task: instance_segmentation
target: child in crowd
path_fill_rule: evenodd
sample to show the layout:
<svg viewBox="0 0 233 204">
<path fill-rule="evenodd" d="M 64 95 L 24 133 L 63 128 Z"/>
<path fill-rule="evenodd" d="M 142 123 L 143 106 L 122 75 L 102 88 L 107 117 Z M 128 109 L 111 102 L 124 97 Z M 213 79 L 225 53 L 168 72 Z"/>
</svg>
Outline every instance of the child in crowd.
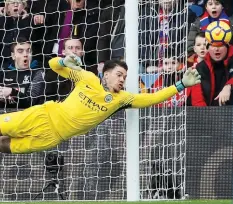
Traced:
<svg viewBox="0 0 233 204">
<path fill-rule="evenodd" d="M 163 64 L 163 70 L 153 85 L 152 90 L 152 92 L 155 92 L 162 89 L 162 88 L 167 87 L 175 83 L 181 79 L 182 78 L 184 66 L 182 58 L 178 57 L 179 55 L 175 50 L 171 48 L 167 48 L 164 53 Z M 186 100 L 185 91 L 183 91 L 178 93 L 169 99 L 165 102 L 159 105 L 159 107 L 167 107 L 182 106 Z"/>
<path fill-rule="evenodd" d="M 205 33 L 204 32 L 200 32 L 199 34 L 198 32 L 195 38 L 194 46 L 193 50 L 194 48 L 194 54 L 189 57 L 188 60 L 188 67 L 192 67 L 195 68 L 197 64 L 198 63 L 204 60 L 204 58 L 207 52 L 206 45 L 207 47 L 207 41 L 205 37 Z"/>
</svg>

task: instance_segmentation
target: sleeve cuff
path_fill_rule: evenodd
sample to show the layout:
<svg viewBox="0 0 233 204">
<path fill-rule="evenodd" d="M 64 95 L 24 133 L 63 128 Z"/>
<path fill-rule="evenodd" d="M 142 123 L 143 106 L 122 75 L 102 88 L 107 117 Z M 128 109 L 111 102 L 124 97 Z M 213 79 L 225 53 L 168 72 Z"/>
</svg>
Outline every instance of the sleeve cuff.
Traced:
<svg viewBox="0 0 233 204">
<path fill-rule="evenodd" d="M 175 85 L 178 91 L 179 92 L 183 91 L 185 88 L 185 87 L 182 81 L 178 81 L 178 83 L 177 81 Z"/>
<path fill-rule="evenodd" d="M 58 63 L 60 66 L 65 67 L 63 60 L 63 58 L 60 58 L 58 61 Z"/>
</svg>

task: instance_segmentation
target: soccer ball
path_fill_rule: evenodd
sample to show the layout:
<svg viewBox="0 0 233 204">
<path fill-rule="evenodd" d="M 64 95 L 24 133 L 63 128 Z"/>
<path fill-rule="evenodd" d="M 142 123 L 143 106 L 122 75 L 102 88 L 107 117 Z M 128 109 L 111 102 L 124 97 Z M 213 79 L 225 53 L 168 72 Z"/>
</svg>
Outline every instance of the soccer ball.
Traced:
<svg viewBox="0 0 233 204">
<path fill-rule="evenodd" d="M 213 45 L 216 46 L 220 46 L 223 44 L 229 44 L 230 41 L 232 37 L 232 34 L 230 26 L 226 23 L 222 21 L 215 21 L 208 25 L 208 26 L 205 32 L 205 36 L 208 42 Z"/>
</svg>

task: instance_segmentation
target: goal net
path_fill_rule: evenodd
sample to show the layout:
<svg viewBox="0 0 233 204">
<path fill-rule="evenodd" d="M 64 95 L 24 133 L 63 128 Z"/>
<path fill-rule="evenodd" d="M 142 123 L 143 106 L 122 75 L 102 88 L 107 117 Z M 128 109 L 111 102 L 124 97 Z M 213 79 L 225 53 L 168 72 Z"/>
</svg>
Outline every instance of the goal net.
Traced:
<svg viewBox="0 0 233 204">
<path fill-rule="evenodd" d="M 127 200 L 126 155 L 126 115 L 124 111 L 120 111 L 84 136 L 75 137 L 51 150 L 44 152 L 21 155 L 0 154 L 0 200 L 7 201 L 34 200 Z M 185 94 L 181 94 L 174 97 L 158 106 L 140 110 L 140 189 L 140 199 L 178 199 L 183 197 L 185 193 L 185 169 L 186 121 Z M 186 56 L 187 16 L 186 0 L 140 0 L 138 5 L 139 17 L 138 21 L 139 29 L 139 90 L 143 93 L 152 93 L 172 83 L 181 76 L 186 66 Z M 130 53 L 124 53 L 125 45 L 125 8 L 123 1 L 119 3 L 114 2 L 104 4 L 103 1 L 94 6 L 90 4 L 84 5 L 84 9 L 77 9 L 73 14 L 73 21 L 75 21 L 75 15 L 83 17 L 82 21 L 72 27 L 71 34 L 80 36 L 84 49 L 83 63 L 85 69 L 96 71 L 98 64 L 112 58 L 124 59 L 125 54 Z M 65 9 L 60 9 L 64 2 L 60 0 L 55 6 L 46 2 L 41 10 L 37 11 L 33 5 L 37 1 L 32 1 L 27 10 L 28 14 L 42 14 L 45 18 L 45 23 L 32 26 L 32 20 L 26 27 L 43 34 L 40 39 L 30 39 L 36 51 L 33 56 L 42 63 L 43 70 L 48 71 L 47 60 L 51 57 L 59 55 L 59 47 L 62 36 L 57 33 L 54 39 L 50 39 L 50 34 L 66 21 L 62 14 L 66 13 Z M 42 96 L 46 99 L 55 96 L 61 99 L 60 85 L 65 79 L 56 78 L 46 82 Z M 4 66 L 4 59 L 11 56 L 5 56 L 3 51 L 4 47 L 9 46 L 12 42 L 6 42 L 1 38 L 0 46 L 1 50 L 2 66 Z M 56 83 L 57 90 L 50 95 L 46 95 L 46 90 L 52 83 Z M 4 37 L 13 29 L 6 25 L 1 27 L 0 31 Z M 10 110 L 6 104 L 1 111 L 6 112 L 20 110 L 19 106 Z M 12 69 L 3 69 L 3 84 L 7 73 L 16 70 Z M 17 30 L 25 29 L 18 21 Z M 164 63 L 169 64 L 170 68 L 162 69 Z M 81 4 L 82 0 L 77 2 L 73 7 Z M 53 44 L 51 50 L 48 42 Z M 30 93 L 28 97 L 34 98 Z"/>
</svg>

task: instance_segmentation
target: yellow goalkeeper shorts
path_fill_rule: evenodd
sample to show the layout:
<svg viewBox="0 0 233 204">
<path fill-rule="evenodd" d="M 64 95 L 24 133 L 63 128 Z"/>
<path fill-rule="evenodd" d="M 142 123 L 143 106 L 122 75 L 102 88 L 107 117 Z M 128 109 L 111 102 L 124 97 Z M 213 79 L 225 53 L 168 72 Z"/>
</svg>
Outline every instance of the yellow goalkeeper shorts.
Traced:
<svg viewBox="0 0 233 204">
<path fill-rule="evenodd" d="M 55 132 L 51 124 L 50 119 L 44 105 L 39 105 L 28 108 L 22 111 L 16 112 L 0 115 L 0 128 L 2 135 L 7 136 L 11 138 L 10 148 L 12 153 L 27 153 L 41 151 L 53 148 L 54 147 L 63 141 L 61 137 Z"/>
</svg>

